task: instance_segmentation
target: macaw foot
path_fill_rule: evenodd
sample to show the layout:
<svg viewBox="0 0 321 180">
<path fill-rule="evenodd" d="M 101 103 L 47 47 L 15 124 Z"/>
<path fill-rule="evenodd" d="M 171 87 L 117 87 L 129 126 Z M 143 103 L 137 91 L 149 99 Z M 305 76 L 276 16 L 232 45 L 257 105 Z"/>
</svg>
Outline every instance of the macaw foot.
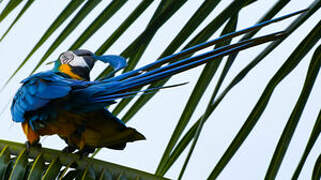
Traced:
<svg viewBox="0 0 321 180">
<path fill-rule="evenodd" d="M 89 154 L 94 152 L 95 150 L 95 148 L 86 146 L 84 148 L 76 152 L 75 154 L 77 154 L 81 157 L 80 158 L 84 157 L 88 157 Z"/>
<path fill-rule="evenodd" d="M 73 146 L 67 146 L 61 151 L 67 153 L 71 153 L 75 151 L 77 148 Z"/>
<path fill-rule="evenodd" d="M 28 150 L 32 147 L 39 148 L 43 147 L 42 146 L 39 142 L 31 143 L 28 141 L 25 142 L 26 146 L 27 150 Z"/>
</svg>

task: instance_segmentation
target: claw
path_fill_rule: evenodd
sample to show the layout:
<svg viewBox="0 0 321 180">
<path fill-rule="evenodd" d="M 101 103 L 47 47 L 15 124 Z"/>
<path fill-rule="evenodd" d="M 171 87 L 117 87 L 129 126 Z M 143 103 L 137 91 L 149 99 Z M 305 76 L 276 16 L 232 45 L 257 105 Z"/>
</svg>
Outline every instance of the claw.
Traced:
<svg viewBox="0 0 321 180">
<path fill-rule="evenodd" d="M 86 152 L 84 151 L 80 150 L 75 153 L 75 154 L 79 155 L 80 158 L 78 159 L 82 159 L 84 157 L 88 157 L 89 153 L 90 152 Z"/>
<path fill-rule="evenodd" d="M 26 141 L 25 143 L 27 150 L 31 150 L 29 149 L 33 147 L 36 148 L 41 148 L 42 147 L 41 143 L 37 142 L 31 144 L 29 141 Z"/>
<path fill-rule="evenodd" d="M 75 151 L 77 149 L 75 147 L 71 146 L 66 146 L 62 151 L 66 153 L 71 153 Z"/>
<path fill-rule="evenodd" d="M 28 141 L 25 142 L 25 143 L 27 150 L 29 150 L 31 146 L 30 142 Z"/>
<path fill-rule="evenodd" d="M 80 159 L 84 157 L 88 157 L 89 154 L 94 152 L 95 150 L 95 148 L 86 146 L 87 147 L 85 147 L 82 149 L 77 151 L 75 154 L 78 154 L 80 157 Z"/>
</svg>

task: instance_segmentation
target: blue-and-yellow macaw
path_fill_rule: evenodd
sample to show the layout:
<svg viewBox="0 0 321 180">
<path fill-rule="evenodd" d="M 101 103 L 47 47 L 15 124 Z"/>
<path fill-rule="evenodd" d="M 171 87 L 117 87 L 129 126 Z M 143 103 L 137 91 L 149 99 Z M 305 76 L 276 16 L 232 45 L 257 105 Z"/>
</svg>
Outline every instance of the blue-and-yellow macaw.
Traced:
<svg viewBox="0 0 321 180">
<path fill-rule="evenodd" d="M 96 81 L 89 81 L 89 74 L 94 65 L 97 60 L 110 64 L 114 70 L 111 74 L 113 75 L 126 66 L 126 60 L 119 56 L 108 55 L 106 56 L 97 56 L 87 50 L 78 50 L 63 52 L 55 62 L 54 70 L 35 74 L 23 80 L 22 85 L 15 95 L 11 108 L 13 120 L 22 124 L 22 128 L 27 138 L 27 144 L 34 146 L 39 144 L 40 136 L 56 134 L 63 138 L 68 145 L 65 151 L 72 152 L 78 148 L 81 154 L 87 154 L 92 152 L 98 147 L 103 147 L 120 150 L 125 148 L 127 142 L 131 142 L 146 139 L 143 135 L 134 129 L 126 126 L 123 122 L 109 112 L 105 107 L 115 103 L 115 100 L 134 96 L 140 92 L 144 93 L 153 91 L 167 87 L 159 87 L 138 91 L 136 89 L 208 62 L 216 58 L 231 54 L 250 47 L 282 38 L 285 33 L 281 32 L 274 33 L 214 49 L 214 50 L 193 57 L 183 58 L 187 55 L 225 40 L 243 34 L 303 12 L 302 10 L 294 13 L 261 23 L 246 29 L 228 34 L 216 39 L 184 50 L 179 53 L 163 58 L 155 62 L 129 72 L 116 76 L 110 76 L 104 79 Z"/>
</svg>

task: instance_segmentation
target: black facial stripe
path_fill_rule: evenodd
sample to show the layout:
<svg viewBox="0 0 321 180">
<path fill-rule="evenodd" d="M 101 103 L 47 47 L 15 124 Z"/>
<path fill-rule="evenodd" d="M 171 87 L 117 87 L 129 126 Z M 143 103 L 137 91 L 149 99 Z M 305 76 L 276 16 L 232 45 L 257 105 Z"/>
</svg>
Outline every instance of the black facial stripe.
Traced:
<svg viewBox="0 0 321 180">
<path fill-rule="evenodd" d="M 85 56 L 83 57 L 85 61 L 89 67 L 91 69 L 92 69 L 96 60 L 92 57 L 90 56 Z"/>
<path fill-rule="evenodd" d="M 72 67 L 72 70 L 71 71 L 75 74 L 76 74 L 81 77 L 84 78 L 84 79 L 89 81 L 90 79 L 89 75 L 90 71 L 88 68 L 84 67 Z"/>
</svg>

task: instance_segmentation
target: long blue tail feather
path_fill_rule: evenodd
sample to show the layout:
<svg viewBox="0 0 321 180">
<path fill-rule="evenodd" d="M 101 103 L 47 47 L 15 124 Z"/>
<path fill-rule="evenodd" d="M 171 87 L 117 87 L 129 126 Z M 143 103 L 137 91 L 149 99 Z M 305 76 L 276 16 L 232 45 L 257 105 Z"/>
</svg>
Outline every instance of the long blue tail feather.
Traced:
<svg viewBox="0 0 321 180">
<path fill-rule="evenodd" d="M 141 71 L 146 71 L 170 62 L 173 60 L 176 60 L 180 58 L 193 53 L 200 50 L 214 45 L 221 42 L 241 35 L 261 28 L 270 24 L 278 22 L 291 17 L 302 13 L 307 11 L 309 9 L 305 9 L 299 11 L 270 20 L 266 21 L 238 31 L 229 33 L 222 36 L 216 39 L 196 45 L 192 47 L 185 49 L 180 52 L 160 59 L 150 64 L 144 66 L 135 70 L 127 72 L 112 78 L 106 79 L 109 81 L 117 81 L 122 80 L 135 75 L 140 74 Z"/>
<path fill-rule="evenodd" d="M 245 40 L 231 45 L 227 45 L 210 51 L 196 56 L 187 58 L 173 63 L 156 69 L 154 69 L 145 73 L 131 77 L 122 81 L 123 82 L 130 82 L 137 79 L 144 77 L 161 72 L 167 70 L 171 68 L 178 67 L 184 64 L 195 61 L 203 59 L 207 57 L 209 57 L 234 48 L 239 47 L 245 44 L 253 43 L 253 45 L 257 45 L 270 41 L 277 39 L 285 33 L 284 31 L 279 31 L 281 32 L 274 33 L 256 38 L 255 38 L 249 40 Z"/>
<path fill-rule="evenodd" d="M 106 93 L 105 96 L 101 94 L 98 97 L 91 99 L 92 101 L 91 103 L 103 102 L 108 101 L 112 101 L 116 99 L 122 98 L 126 98 L 135 96 L 139 93 L 142 93 L 147 94 L 157 90 L 171 88 L 181 86 L 187 84 L 187 82 L 183 83 L 166 86 L 158 87 L 156 87 L 143 90 L 133 91 L 129 92 L 119 93 L 114 94 Z"/>
<path fill-rule="evenodd" d="M 194 52 L 230 38 L 252 31 L 267 25 L 287 18 L 305 11 L 303 10 L 265 22 L 256 25 L 236 32 L 227 34 L 216 39 L 184 50 L 179 53 L 163 58 L 155 62 L 132 71 L 111 78 L 98 81 L 79 81 L 73 80 L 72 82 L 65 78 L 58 76 L 54 76 L 50 73 L 43 73 L 29 77 L 22 82 L 30 84 L 30 86 L 26 84 L 25 91 L 36 91 L 34 92 L 26 93 L 24 102 L 35 104 L 34 102 L 29 102 L 37 100 L 36 104 L 35 108 L 39 108 L 53 99 L 63 97 L 69 94 L 72 98 L 73 103 L 66 103 L 70 105 L 66 109 L 82 109 L 87 108 L 87 111 L 112 104 L 118 99 L 131 97 L 141 92 L 147 93 L 162 89 L 167 87 L 159 87 L 152 89 L 148 89 L 140 91 L 139 88 L 157 81 L 198 66 L 219 57 L 221 57 L 264 43 L 282 38 L 285 33 L 283 32 L 278 32 L 229 45 L 214 49 L 214 50 L 198 55 L 192 57 L 184 58 L 183 57 Z M 30 110 L 30 108 L 23 107 L 22 108 L 18 102 L 15 109 L 19 117 L 17 121 L 23 120 L 22 114 L 25 112 L 20 109 L 25 109 Z M 118 69 L 124 66 L 124 63 L 119 63 Z M 28 94 L 39 97 L 38 98 L 28 97 Z M 43 83 L 38 82 L 39 78 L 44 79 Z M 54 93 L 45 89 L 55 89 Z M 40 94 L 34 95 L 35 92 L 41 92 Z M 44 98 L 45 102 L 39 102 Z M 48 85 L 45 81 L 51 82 Z M 67 97 L 66 101 L 71 101 Z M 170 63 L 173 59 L 175 62 Z"/>
<path fill-rule="evenodd" d="M 220 57 L 225 56 L 234 52 L 238 52 L 238 51 L 252 47 L 269 41 L 272 41 L 281 37 L 285 34 L 281 33 L 274 33 L 275 36 L 264 36 L 260 38 L 256 38 L 256 41 L 250 41 L 246 43 L 241 43 L 237 46 L 230 49 L 227 48 L 226 50 L 218 53 L 213 50 L 212 53 L 204 53 L 208 56 L 201 55 L 185 59 L 175 63 L 170 64 L 166 66 L 162 67 L 156 69 L 137 76 L 138 77 L 133 77 L 122 81 L 121 86 L 114 89 L 110 89 L 110 91 L 116 90 L 117 91 L 123 91 L 123 90 L 135 88 L 149 84 L 153 82 L 173 75 L 178 73 L 192 68 L 205 63 L 213 59 Z"/>
<path fill-rule="evenodd" d="M 253 39 L 227 46 L 222 49 L 215 49 L 209 52 L 196 56 L 188 58 L 182 60 L 153 70 L 121 81 L 115 81 L 111 82 L 107 81 L 98 81 L 97 84 L 93 85 L 89 88 L 83 91 L 90 92 L 92 95 L 90 101 L 90 103 L 97 107 L 105 105 L 108 103 L 121 98 L 126 98 L 134 96 L 138 93 L 143 92 L 145 93 L 162 89 L 168 87 L 159 87 L 143 90 L 134 90 L 151 83 L 171 76 L 178 73 L 182 72 L 200 65 L 217 58 L 225 56 L 238 51 L 281 38 L 285 35 L 284 31 L 271 34 L 267 35 Z M 96 103 L 100 103 L 100 105 L 94 104 Z M 81 92 L 83 90 L 78 90 Z"/>
</svg>

